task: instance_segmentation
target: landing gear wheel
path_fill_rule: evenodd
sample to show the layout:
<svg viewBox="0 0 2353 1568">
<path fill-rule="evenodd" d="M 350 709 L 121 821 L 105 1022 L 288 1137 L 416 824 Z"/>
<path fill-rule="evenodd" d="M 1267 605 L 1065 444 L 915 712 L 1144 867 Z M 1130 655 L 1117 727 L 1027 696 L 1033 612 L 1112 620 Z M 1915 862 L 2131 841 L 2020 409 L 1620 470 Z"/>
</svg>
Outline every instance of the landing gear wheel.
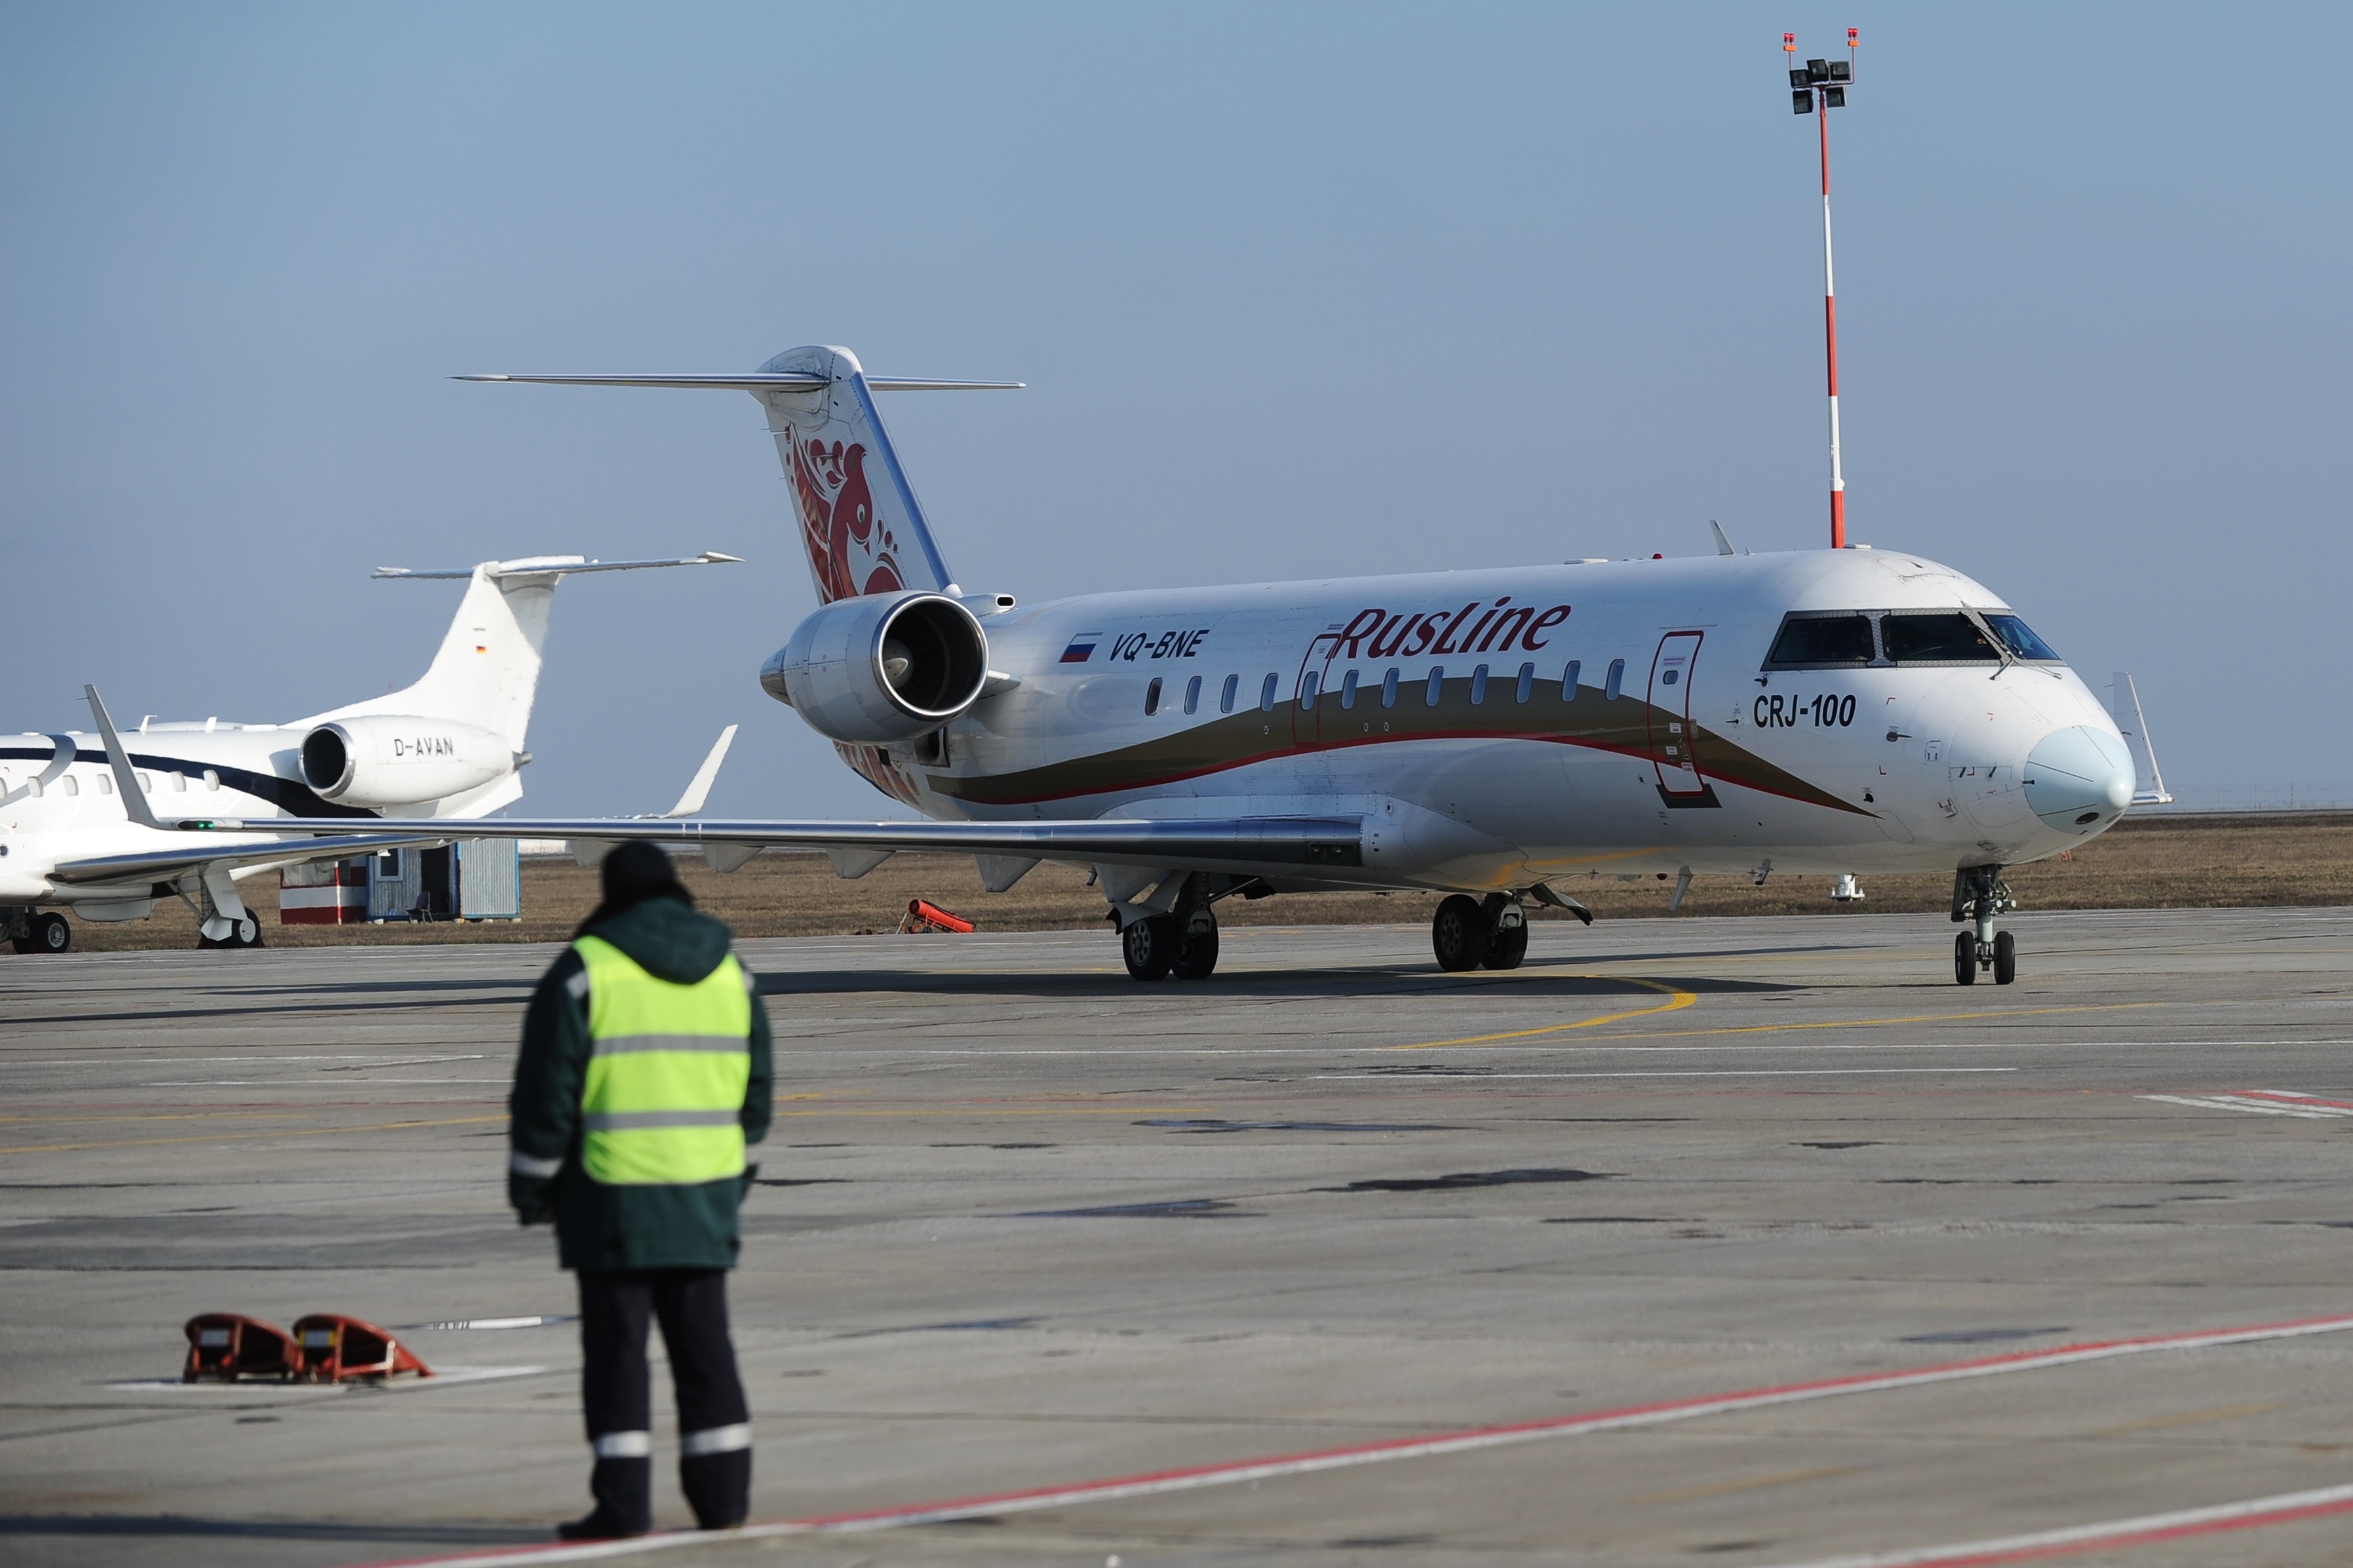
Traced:
<svg viewBox="0 0 2353 1568">
<path fill-rule="evenodd" d="M 1206 980 L 1213 972 L 1218 962 L 1220 934 L 1213 925 L 1205 931 L 1188 931 L 1178 939 L 1171 972 L 1174 978 L 1186 981 Z"/>
<path fill-rule="evenodd" d="M 265 945 L 259 919 L 249 910 L 233 923 L 229 933 L 217 940 L 200 935 L 199 948 L 212 950 L 258 948 Z"/>
<path fill-rule="evenodd" d="M 1494 933 L 1493 925 L 1477 900 L 1458 893 L 1443 900 L 1433 915 L 1432 938 L 1434 953 L 1442 971 L 1465 972 L 1477 969 L 1485 962 Z"/>
<path fill-rule="evenodd" d="M 65 917 L 54 911 L 44 911 L 32 920 L 28 946 L 20 947 L 19 951 L 47 954 L 64 953 L 70 948 L 72 938 L 71 928 Z"/>
<path fill-rule="evenodd" d="M 1996 934 L 1993 945 L 1993 975 L 1998 985 L 2010 985 L 2016 979 L 2016 948 L 2014 937 L 2010 931 L 2003 931 Z"/>
<path fill-rule="evenodd" d="M 1167 975 L 1176 961 L 1180 934 L 1174 918 L 1160 914 L 1138 920 L 1128 925 L 1121 934 L 1124 959 L 1130 976 L 1138 981 L 1157 981 Z"/>
<path fill-rule="evenodd" d="M 1977 977 L 1978 968 L 1977 940 L 1973 933 L 1965 931 L 1957 936 L 1955 945 L 1955 977 L 1957 984 L 1964 985 L 1973 984 Z"/>
<path fill-rule="evenodd" d="M 1524 917 L 1516 926 L 1496 926 L 1482 962 L 1483 968 L 1500 971 L 1516 969 L 1523 963 L 1527 950 L 1529 931 Z"/>
</svg>

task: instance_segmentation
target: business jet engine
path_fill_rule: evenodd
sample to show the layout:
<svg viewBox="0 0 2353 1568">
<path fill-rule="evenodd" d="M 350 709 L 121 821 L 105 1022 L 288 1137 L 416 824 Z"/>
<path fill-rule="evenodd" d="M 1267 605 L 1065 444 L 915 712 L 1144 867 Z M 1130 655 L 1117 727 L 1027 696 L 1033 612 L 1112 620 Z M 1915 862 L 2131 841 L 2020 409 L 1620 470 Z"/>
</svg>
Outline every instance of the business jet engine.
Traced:
<svg viewBox="0 0 2353 1568">
<path fill-rule="evenodd" d="M 767 693 L 792 707 L 818 732 L 838 742 L 877 746 L 912 739 L 935 730 L 962 713 L 979 699 L 987 679 L 987 637 L 973 614 L 955 599 L 933 592 L 912 591 L 838 600 L 802 621 L 786 646 L 765 664 L 760 679 Z"/>
<path fill-rule="evenodd" d="M 304 738 L 299 753 L 302 782 L 322 798 L 353 806 L 385 807 L 434 801 L 470 791 L 512 772 L 522 759 L 501 735 L 478 727 L 445 720 L 393 716 L 350 717 L 316 726 Z"/>
</svg>

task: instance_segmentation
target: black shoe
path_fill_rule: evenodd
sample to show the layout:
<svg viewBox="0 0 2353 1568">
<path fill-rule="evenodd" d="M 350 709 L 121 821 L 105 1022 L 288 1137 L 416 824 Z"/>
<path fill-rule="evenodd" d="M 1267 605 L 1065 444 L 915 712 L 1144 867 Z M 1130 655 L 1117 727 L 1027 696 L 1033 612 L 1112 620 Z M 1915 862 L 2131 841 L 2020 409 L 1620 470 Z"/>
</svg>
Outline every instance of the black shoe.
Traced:
<svg viewBox="0 0 2353 1568">
<path fill-rule="evenodd" d="M 723 1521 L 698 1520 L 697 1530 L 707 1531 L 736 1530 L 744 1527 L 746 1522 L 746 1516 L 739 1515 L 733 1518 Z"/>
<path fill-rule="evenodd" d="M 558 1538 L 566 1541 L 594 1541 L 626 1539 L 648 1534 L 649 1526 L 634 1525 L 619 1520 L 600 1508 L 583 1518 L 560 1523 L 557 1528 Z"/>
</svg>

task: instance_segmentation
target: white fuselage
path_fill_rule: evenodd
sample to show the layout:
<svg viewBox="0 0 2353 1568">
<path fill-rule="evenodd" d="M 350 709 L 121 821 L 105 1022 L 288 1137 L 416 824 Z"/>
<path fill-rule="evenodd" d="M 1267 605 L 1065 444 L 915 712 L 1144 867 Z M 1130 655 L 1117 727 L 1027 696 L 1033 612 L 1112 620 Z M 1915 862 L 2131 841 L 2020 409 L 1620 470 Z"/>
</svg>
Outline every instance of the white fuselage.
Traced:
<svg viewBox="0 0 2353 1568">
<path fill-rule="evenodd" d="M 1295 883 L 1504 889 L 1586 874 L 1930 871 L 2033 860 L 2078 843 L 2118 819 L 2132 783 L 2112 719 L 2076 674 L 2053 659 L 1767 668 L 1767 656 L 1789 612 L 2007 611 L 1997 595 L 1946 567 L 1904 552 L 1856 550 L 1532 567 L 1087 596 L 985 616 L 989 665 L 1019 683 L 977 703 L 934 742 L 841 751 L 877 786 L 934 817 L 987 820 L 1361 813 L 1377 820 L 1362 869 L 1335 869 Z M 2093 756 L 2086 798 L 2061 800 L 2029 759 Z"/>
</svg>

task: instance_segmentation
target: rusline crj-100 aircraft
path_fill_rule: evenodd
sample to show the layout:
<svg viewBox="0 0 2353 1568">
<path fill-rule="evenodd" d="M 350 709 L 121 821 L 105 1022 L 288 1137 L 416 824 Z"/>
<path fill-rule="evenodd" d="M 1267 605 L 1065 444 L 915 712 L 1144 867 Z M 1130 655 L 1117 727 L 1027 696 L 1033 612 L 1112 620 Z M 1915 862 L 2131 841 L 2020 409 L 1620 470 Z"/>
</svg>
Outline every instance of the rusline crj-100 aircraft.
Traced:
<svg viewBox="0 0 2353 1568">
<path fill-rule="evenodd" d="M 1322 890 L 1436 889 L 1433 949 L 1444 969 L 1514 968 L 1525 953 L 1531 901 L 1590 917 L 1574 895 L 1580 879 L 1698 875 L 1953 873 L 1956 980 L 2015 976 L 2006 868 L 2078 846 L 2116 823 L 2135 798 L 2136 753 L 2094 692 L 1998 595 L 1954 570 L 1905 552 L 1861 548 L 1778 553 L 1715 555 L 1114 593 L 1020 605 L 1010 594 L 966 591 L 949 570 L 877 413 L 874 393 L 1016 384 L 869 377 L 847 349 L 805 346 L 735 375 L 496 375 L 463 379 L 741 391 L 759 400 L 781 456 L 820 603 L 761 671 L 761 681 L 878 789 L 931 821 L 508 819 L 505 831 L 568 838 L 585 859 L 631 837 L 697 847 L 722 871 L 772 846 L 826 850 L 841 876 L 859 877 L 900 850 L 971 852 L 988 889 L 1003 891 L 1042 859 L 1092 868 L 1117 921 L 1126 967 L 1139 980 L 1206 978 L 1217 963 L 1219 900 Z M 368 829 L 430 833 L 431 822 L 382 822 Z"/>
</svg>

